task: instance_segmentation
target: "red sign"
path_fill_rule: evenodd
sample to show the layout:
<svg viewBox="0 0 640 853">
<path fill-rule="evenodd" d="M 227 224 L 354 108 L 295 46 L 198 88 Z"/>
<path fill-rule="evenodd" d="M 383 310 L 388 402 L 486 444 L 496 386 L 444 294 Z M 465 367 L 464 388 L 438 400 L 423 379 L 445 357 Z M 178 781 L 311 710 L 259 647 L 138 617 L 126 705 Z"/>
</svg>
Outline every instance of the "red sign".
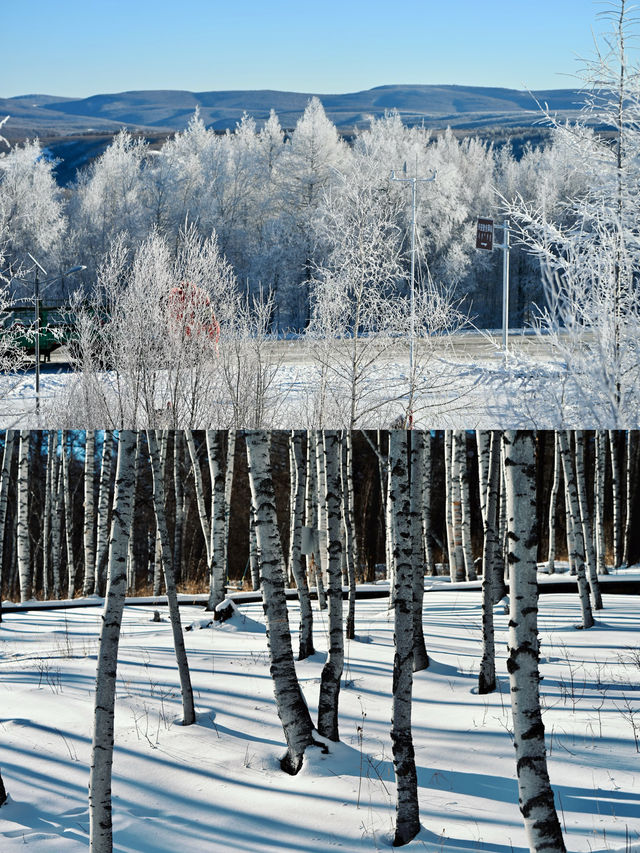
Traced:
<svg viewBox="0 0 640 853">
<path fill-rule="evenodd" d="M 482 249 L 491 251 L 493 248 L 493 231 L 494 227 L 493 220 L 489 219 L 478 219 L 477 225 L 476 246 L 477 249 Z"/>
</svg>

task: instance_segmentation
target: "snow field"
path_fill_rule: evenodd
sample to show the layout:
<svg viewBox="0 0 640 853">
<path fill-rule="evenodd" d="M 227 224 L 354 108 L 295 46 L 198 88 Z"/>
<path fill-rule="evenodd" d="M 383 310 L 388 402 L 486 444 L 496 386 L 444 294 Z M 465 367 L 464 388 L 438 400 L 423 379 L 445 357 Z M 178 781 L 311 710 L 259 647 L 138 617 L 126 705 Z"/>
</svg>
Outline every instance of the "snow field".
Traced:
<svg viewBox="0 0 640 853">
<path fill-rule="evenodd" d="M 196 699 L 198 723 L 185 729 L 179 725 L 181 706 L 169 621 L 152 622 L 154 607 L 126 607 L 119 656 L 113 795 L 115 850 L 119 853 L 198 853 L 209 851 L 316 853 L 330 850 L 371 851 L 389 848 L 395 811 L 395 792 L 390 740 L 393 621 L 385 599 L 357 601 L 356 641 L 346 641 L 346 665 L 340 699 L 340 743 L 308 750 L 302 771 L 294 778 L 281 773 L 278 762 L 286 749 L 273 698 L 261 604 L 242 604 L 231 621 L 206 628 L 209 618 L 199 607 L 181 608 Z M 569 851 L 640 850 L 640 782 L 635 735 L 640 737 L 640 702 L 637 597 L 606 595 L 594 629 L 575 631 L 580 616 L 577 596 L 551 594 L 540 597 L 542 692 L 551 780 Z M 504 637 L 508 616 L 496 609 L 496 631 L 500 692 L 485 697 L 477 694 L 481 618 L 480 593 L 451 589 L 425 595 L 424 632 L 433 664 L 414 681 L 414 732 L 423 830 L 408 848 L 429 851 L 483 851 L 524 853 L 528 849 L 518 808 Z M 90 759 L 94 680 L 101 611 L 98 607 L 7 614 L 2 625 L 0 763 L 10 799 L 0 811 L 0 851 L 71 853 L 88 849 L 87 783 Z M 326 644 L 326 614 L 314 611 L 316 655 L 296 665 L 304 693 L 314 717 Z M 290 604 L 290 621 L 296 650 L 298 607 Z"/>
</svg>

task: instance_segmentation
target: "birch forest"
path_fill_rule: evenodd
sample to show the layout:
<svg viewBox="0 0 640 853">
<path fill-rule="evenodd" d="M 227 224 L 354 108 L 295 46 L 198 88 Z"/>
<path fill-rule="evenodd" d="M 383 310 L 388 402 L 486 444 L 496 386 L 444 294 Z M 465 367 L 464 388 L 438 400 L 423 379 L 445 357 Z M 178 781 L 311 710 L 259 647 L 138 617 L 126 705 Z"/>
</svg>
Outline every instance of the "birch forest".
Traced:
<svg viewBox="0 0 640 853">
<path fill-rule="evenodd" d="M 306 791 L 323 816 L 337 793 L 336 835 L 363 851 L 419 843 L 432 850 L 502 850 L 506 838 L 517 851 L 630 850 L 640 830 L 632 770 L 640 747 L 637 635 L 633 620 L 640 559 L 640 434 L 634 431 L 71 431 L 8 430 L 3 433 L 0 490 L 3 668 L 4 688 L 29 706 L 8 712 L 0 738 L 2 798 L 21 800 L 25 809 L 52 809 L 50 778 L 67 805 L 53 822 L 52 850 L 162 850 L 169 824 L 185 821 L 185 849 L 270 850 L 295 837 L 291 850 L 318 851 L 332 847 L 326 815 L 297 828 L 295 816 L 274 819 L 270 841 L 251 840 L 268 787 L 276 811 Z M 201 810 L 210 796 L 216 823 L 230 809 L 224 845 Z M 40 823 L 20 830 L 25 843 L 37 841 Z M 16 727 L 24 728 L 29 748 L 18 746 Z M 165 794 L 150 805 L 158 776 Z M 580 787 L 589 766 L 594 788 Z M 448 769 L 437 769 L 441 749 Z"/>
</svg>

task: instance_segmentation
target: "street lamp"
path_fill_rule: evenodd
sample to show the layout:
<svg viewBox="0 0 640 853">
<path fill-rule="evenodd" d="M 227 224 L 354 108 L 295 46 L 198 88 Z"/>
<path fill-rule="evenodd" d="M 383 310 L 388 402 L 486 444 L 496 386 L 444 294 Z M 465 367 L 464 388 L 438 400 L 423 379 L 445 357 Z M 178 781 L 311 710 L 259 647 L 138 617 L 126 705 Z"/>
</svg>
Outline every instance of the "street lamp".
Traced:
<svg viewBox="0 0 640 853">
<path fill-rule="evenodd" d="M 395 170 L 391 171 L 390 181 L 410 183 L 412 188 L 412 215 L 411 238 L 411 262 L 410 285 L 410 336 L 409 369 L 412 384 L 409 411 L 409 426 L 412 426 L 413 390 L 413 385 L 415 322 L 415 244 L 416 222 L 416 189 L 417 183 L 427 183 L 435 181 L 437 174 L 435 170 L 429 178 L 417 178 L 417 161 L 416 165 L 416 175 L 412 177 L 407 177 L 406 161 L 403 166 L 403 177 L 396 177 Z"/>
<path fill-rule="evenodd" d="M 35 362 L 35 384 L 36 406 L 36 418 L 39 418 L 40 412 L 40 291 L 39 270 L 46 276 L 47 272 L 31 254 L 27 253 L 28 256 L 35 265 L 34 297 L 35 309 L 35 344 L 34 348 Z M 42 284 L 49 284 L 68 275 L 87 269 L 85 265 L 75 265 L 60 275 L 47 280 Z"/>
</svg>

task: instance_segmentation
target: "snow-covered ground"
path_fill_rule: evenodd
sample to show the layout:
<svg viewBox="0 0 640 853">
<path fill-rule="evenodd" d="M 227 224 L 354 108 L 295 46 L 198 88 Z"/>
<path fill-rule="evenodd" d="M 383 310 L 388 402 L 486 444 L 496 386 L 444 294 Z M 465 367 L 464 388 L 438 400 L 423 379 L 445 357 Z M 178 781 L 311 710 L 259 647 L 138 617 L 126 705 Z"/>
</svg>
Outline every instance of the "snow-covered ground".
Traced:
<svg viewBox="0 0 640 853">
<path fill-rule="evenodd" d="M 340 698 L 340 742 L 326 754 L 310 748 L 300 775 L 291 778 L 278 769 L 285 743 L 273 701 L 261 604 L 244 602 L 233 620 L 212 626 L 200 607 L 181 608 L 196 697 L 198 723 L 181 728 L 179 688 L 168 621 L 152 622 L 153 607 L 126 607 L 119 660 L 114 777 L 115 850 L 124 853 L 199 853 L 203 851 L 321 853 L 331 850 L 372 851 L 389 847 L 394 814 L 394 786 L 389 733 L 393 627 L 385 598 L 358 601 L 356 640 L 347 642 L 345 675 Z M 595 628 L 580 632 L 578 596 L 549 594 L 541 597 L 542 687 L 551 779 L 569 851 L 640 851 L 640 757 L 634 736 L 640 736 L 640 665 L 638 597 L 606 594 Z M 505 660 L 507 616 L 497 611 L 499 692 L 486 697 L 476 693 L 481 617 L 480 592 L 445 589 L 425 595 L 424 626 L 432 666 L 415 677 L 414 730 L 423 828 L 410 850 L 521 853 L 528 850 L 519 812 Z M 0 627 L 1 708 L 0 761 L 10 800 L 0 811 L 0 850 L 69 853 L 88 849 L 87 787 L 91 737 L 93 689 L 101 609 L 89 608 L 8 613 Z M 296 666 L 312 715 L 316 710 L 320 674 L 326 651 L 326 615 L 315 612 L 316 656 Z M 297 627 L 297 604 L 290 607 L 291 628 Z"/>
<path fill-rule="evenodd" d="M 584 428 L 598 421 L 598 413 L 585 408 L 578 397 L 573 403 L 564 365 L 539 347 L 530 352 L 526 345 L 531 342 L 523 336 L 519 348 L 512 344 L 512 352 L 507 361 L 490 338 L 462 336 L 459 344 L 430 358 L 418 375 L 413 405 L 414 425 L 423 428 Z M 265 428 L 316 428 L 321 421 L 325 428 L 343 428 L 349 425 L 350 388 L 331 376 L 323 395 L 322 414 L 319 409 L 320 381 L 318 369 L 301 341 L 280 341 L 278 363 L 265 408 Z M 6 427 L 29 428 L 67 427 L 85 428 L 97 420 L 102 427 L 108 419 L 103 414 L 84 410 L 86 395 L 78 376 L 63 363 L 45 365 L 41 374 L 38 418 L 34 370 L 21 375 L 0 377 L 0 422 Z M 398 417 L 406 414 L 409 399 L 407 358 L 388 356 L 370 371 L 360 390 L 362 413 L 356 426 L 371 428 L 390 428 Z M 101 391 L 115 422 L 118 418 L 117 394 L 123 392 L 113 373 L 100 374 Z M 235 422 L 231 403 L 224 395 L 211 401 L 210 414 L 214 426 L 226 427 Z M 156 412 L 163 412 L 167 402 L 158 398 Z M 607 413 L 602 414 L 603 426 L 617 426 L 606 422 Z M 187 427 L 201 427 L 190 420 Z"/>
</svg>

